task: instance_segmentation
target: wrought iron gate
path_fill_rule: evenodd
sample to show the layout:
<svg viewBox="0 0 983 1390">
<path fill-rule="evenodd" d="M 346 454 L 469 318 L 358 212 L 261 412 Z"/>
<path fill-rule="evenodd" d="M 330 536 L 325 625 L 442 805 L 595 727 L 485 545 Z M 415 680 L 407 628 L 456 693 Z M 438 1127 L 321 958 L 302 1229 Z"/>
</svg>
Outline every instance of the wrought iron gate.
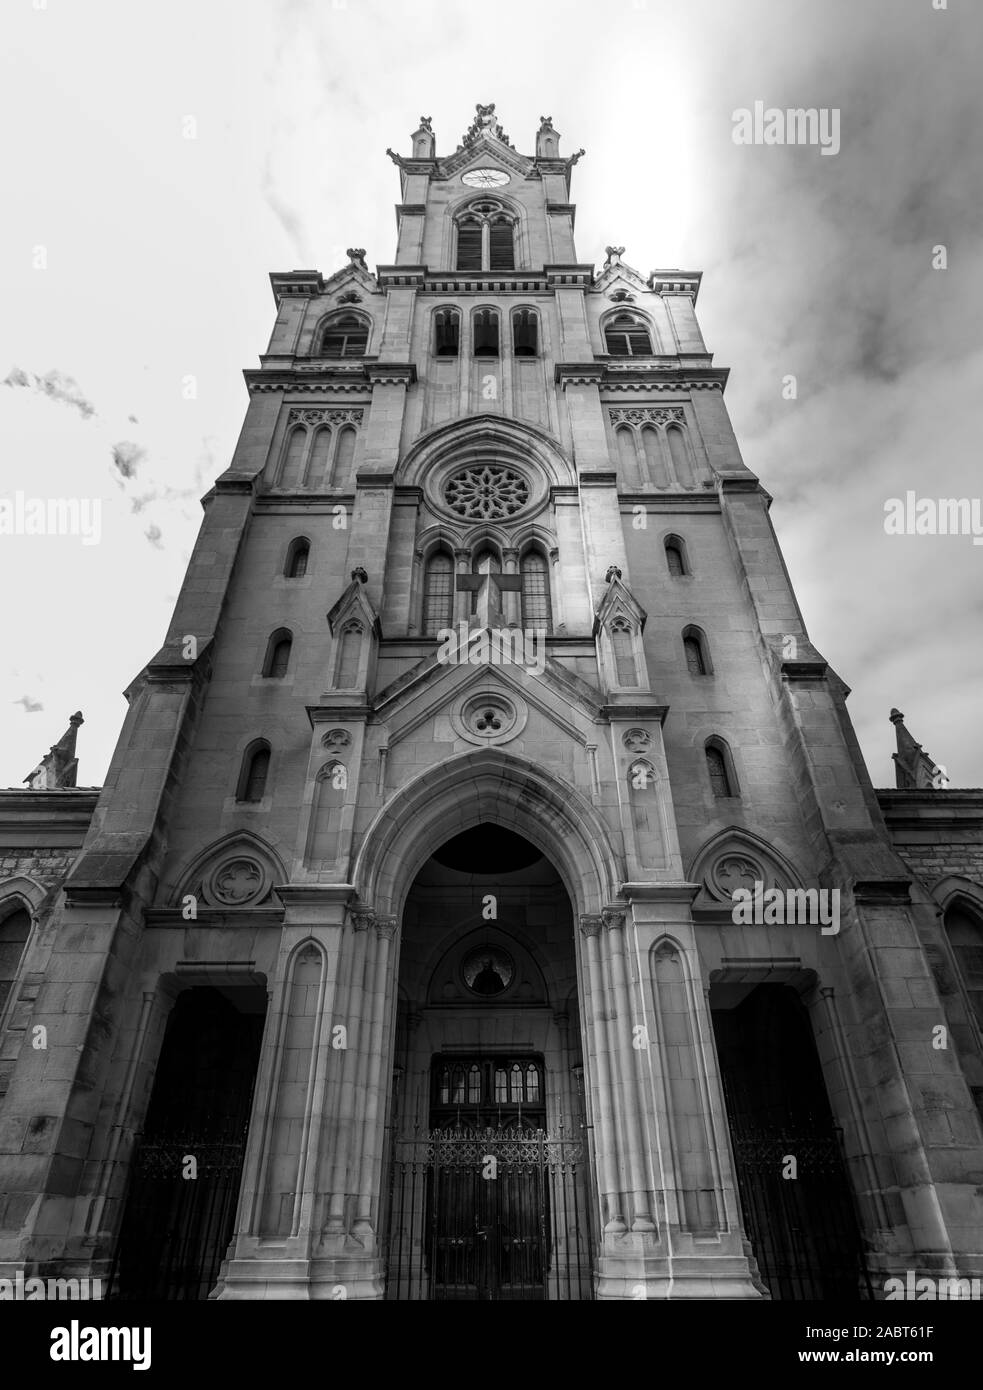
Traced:
<svg viewBox="0 0 983 1390">
<path fill-rule="evenodd" d="M 753 1248 L 759 1270 L 774 1299 L 852 1301 L 874 1298 L 850 1193 L 837 1133 L 798 1132 L 789 1128 L 768 1127 L 739 1118 L 732 1128 L 736 1172 L 746 1231 Z M 795 1179 L 782 1176 L 790 1155 L 796 1162 Z"/>
<path fill-rule="evenodd" d="M 390 1168 L 387 1299 L 400 1300 L 587 1300 L 592 1298 L 592 1245 L 586 1200 L 586 1157 L 582 1141 L 515 1126 L 483 1128 L 445 1128 L 395 1141 Z"/>
<path fill-rule="evenodd" d="M 255 989 L 194 987 L 180 994 L 168 1021 L 143 1134 L 138 1139 L 131 1162 L 127 1199 L 109 1279 L 108 1299 L 205 1300 L 214 1288 L 232 1236 L 264 1019 L 265 995 Z"/>
</svg>

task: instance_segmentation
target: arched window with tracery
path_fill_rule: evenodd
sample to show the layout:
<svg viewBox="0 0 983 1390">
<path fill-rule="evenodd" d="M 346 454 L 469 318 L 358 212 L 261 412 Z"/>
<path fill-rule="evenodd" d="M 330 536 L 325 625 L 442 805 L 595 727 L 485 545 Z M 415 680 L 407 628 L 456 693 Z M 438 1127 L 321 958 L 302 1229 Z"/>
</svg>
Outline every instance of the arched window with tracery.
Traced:
<svg viewBox="0 0 983 1390">
<path fill-rule="evenodd" d="M 367 350 L 368 338 L 368 324 L 356 314 L 348 313 L 331 320 L 322 331 L 318 355 L 329 358 L 347 358 L 364 356 Z"/>
<path fill-rule="evenodd" d="M 461 211 L 456 217 L 456 266 L 459 271 L 510 271 L 516 268 L 515 238 L 516 218 L 501 202 L 486 199 L 470 205 Z"/>
<path fill-rule="evenodd" d="M 423 611 L 423 633 L 428 636 L 436 636 L 441 630 L 450 628 L 453 620 L 453 561 L 446 552 L 438 551 L 430 556 L 426 563 L 424 582 Z"/>
<path fill-rule="evenodd" d="M 607 354 L 620 357 L 652 356 L 652 342 L 647 324 L 636 315 L 622 313 L 607 321 L 604 332 Z"/>
<path fill-rule="evenodd" d="M 0 909 L 0 915 L 6 912 L 0 921 L 0 1018 L 17 979 L 31 926 L 31 914 L 19 899 L 14 899 L 13 904 L 9 900 Z"/>
<path fill-rule="evenodd" d="M 551 611 L 548 564 L 545 558 L 538 550 L 528 549 L 522 556 L 520 562 L 522 625 L 527 631 L 536 630 L 549 632 L 551 623 Z"/>
</svg>

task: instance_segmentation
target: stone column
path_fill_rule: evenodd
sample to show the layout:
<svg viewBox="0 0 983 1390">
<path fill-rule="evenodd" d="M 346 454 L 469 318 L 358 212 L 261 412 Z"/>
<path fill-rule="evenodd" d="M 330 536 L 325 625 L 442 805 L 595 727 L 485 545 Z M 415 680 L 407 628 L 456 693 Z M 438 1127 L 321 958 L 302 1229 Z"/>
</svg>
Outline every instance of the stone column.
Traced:
<svg viewBox="0 0 983 1390">
<path fill-rule="evenodd" d="M 690 905 L 697 885 L 666 882 L 629 885 L 630 910 L 621 929 L 613 919 L 622 909 L 610 909 L 615 978 L 622 970 L 617 948 L 625 942 L 623 991 L 627 1001 L 620 1058 L 623 1095 L 635 1101 L 641 1149 L 636 1160 L 625 1165 L 630 1174 L 643 1169 L 655 1188 L 652 1231 L 635 1221 L 622 1238 L 604 1241 L 599 1257 L 599 1298 L 757 1298 L 762 1295 L 751 1274 L 744 1246 L 722 1092 Z M 628 1082 L 628 1051 L 636 1063 L 634 1092 Z"/>
<path fill-rule="evenodd" d="M 502 594 L 503 615 L 507 627 L 519 627 L 522 623 L 521 600 L 521 590 L 505 590 Z M 517 549 L 510 548 L 503 550 L 503 574 L 514 577 L 519 575 L 519 554 Z"/>
<path fill-rule="evenodd" d="M 333 1296 L 313 1266 L 323 1208 L 321 1185 L 338 1085 L 338 1065 L 344 1066 L 344 1049 L 332 1045 L 335 1035 L 335 1011 L 349 885 L 278 886 L 287 911 L 266 1023 L 246 1152 L 236 1231 L 216 1297 L 226 1300 L 269 1296 L 294 1300 Z M 364 1297 L 366 1292 L 358 1285 L 345 1296 Z"/>
<path fill-rule="evenodd" d="M 590 1050 L 594 1053 L 587 1071 L 593 1082 L 591 1088 L 594 1131 L 594 1156 L 601 1201 L 600 1223 L 604 1233 L 618 1234 L 627 1230 L 624 1218 L 624 1197 L 619 1178 L 619 1160 L 609 1042 L 605 1025 L 607 1010 L 601 964 L 599 940 L 603 925 L 601 915 L 583 915 L 580 921 L 586 970 L 586 985 L 583 1002 L 584 1016 L 587 1023 Z"/>
<path fill-rule="evenodd" d="M 357 1210 L 353 1233 L 367 1249 L 376 1249 L 378 1225 L 383 1135 L 389 1092 L 389 1068 L 386 1064 L 391 1062 L 391 1023 L 390 959 L 396 935 L 397 921 L 395 916 L 377 916 L 375 926 L 376 937 L 372 995 L 367 1001 L 367 1020 L 371 1021 L 369 1065 L 362 1130 L 362 1157 Z"/>
</svg>

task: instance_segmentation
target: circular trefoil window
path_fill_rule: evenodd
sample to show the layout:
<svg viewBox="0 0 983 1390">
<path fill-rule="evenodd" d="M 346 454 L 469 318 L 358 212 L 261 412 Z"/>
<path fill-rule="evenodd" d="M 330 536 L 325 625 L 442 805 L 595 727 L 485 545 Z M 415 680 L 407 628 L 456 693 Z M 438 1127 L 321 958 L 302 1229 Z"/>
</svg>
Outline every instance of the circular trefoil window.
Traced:
<svg viewBox="0 0 983 1390">
<path fill-rule="evenodd" d="M 529 499 L 529 488 L 527 482 L 519 473 L 501 465 L 483 465 L 470 467 L 454 475 L 448 482 L 445 489 L 445 500 L 452 510 L 466 519 L 493 520 L 511 516 L 521 509 Z"/>
</svg>

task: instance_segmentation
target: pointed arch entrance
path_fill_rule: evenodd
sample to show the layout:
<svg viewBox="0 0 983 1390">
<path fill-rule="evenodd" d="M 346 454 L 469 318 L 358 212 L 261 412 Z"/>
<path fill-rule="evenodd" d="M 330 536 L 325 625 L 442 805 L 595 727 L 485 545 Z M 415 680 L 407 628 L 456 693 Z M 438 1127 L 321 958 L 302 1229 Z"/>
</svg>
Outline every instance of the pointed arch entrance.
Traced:
<svg viewBox="0 0 983 1390">
<path fill-rule="evenodd" d="M 591 1108 L 581 1028 L 580 914 L 599 911 L 613 900 L 622 875 L 604 823 L 586 798 L 521 759 L 490 748 L 455 758 L 424 774 L 394 798 L 367 835 L 353 876 L 363 901 L 399 922 L 399 947 L 390 960 L 383 1035 L 393 1040 L 382 1074 L 392 1078 L 387 1141 L 380 1152 L 380 1223 L 387 1266 L 387 1297 L 402 1299 L 584 1299 L 592 1297 L 593 1184 L 588 1140 Z"/>
</svg>

